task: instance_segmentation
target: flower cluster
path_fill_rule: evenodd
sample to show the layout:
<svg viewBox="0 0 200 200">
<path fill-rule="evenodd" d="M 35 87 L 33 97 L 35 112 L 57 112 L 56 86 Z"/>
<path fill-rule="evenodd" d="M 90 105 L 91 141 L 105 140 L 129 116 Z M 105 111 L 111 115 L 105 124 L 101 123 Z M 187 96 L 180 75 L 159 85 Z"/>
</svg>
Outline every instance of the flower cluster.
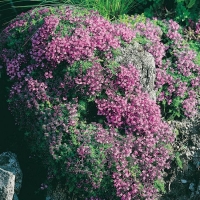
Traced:
<svg viewBox="0 0 200 200">
<path fill-rule="evenodd" d="M 99 63 L 94 63 L 94 65 L 88 69 L 85 75 L 83 75 L 80 73 L 81 74 L 77 76 L 79 77 L 74 78 L 76 84 L 79 85 L 84 85 L 89 87 L 88 91 L 85 93 L 88 95 L 92 95 L 92 96 L 97 94 L 98 93 L 102 90 L 102 85 L 104 82 L 104 76 L 102 74 L 104 69 L 103 68 Z"/>
<path fill-rule="evenodd" d="M 66 60 L 68 63 L 73 64 L 73 62 L 84 58 L 89 58 L 93 56 L 94 49 L 98 48 L 99 50 L 104 51 L 108 51 L 111 47 L 115 48 L 119 47 L 120 43 L 116 36 L 121 36 L 125 41 L 130 42 L 135 35 L 135 33 L 128 28 L 124 26 L 120 25 L 116 25 L 114 26 L 108 22 L 104 22 L 102 27 L 101 16 L 91 16 L 86 17 L 85 21 L 78 20 L 83 23 L 83 25 L 79 25 L 74 31 L 73 35 L 70 37 L 66 36 L 61 38 L 62 37 L 57 37 L 47 44 L 45 56 L 48 61 L 54 61 L 59 64 L 61 61 Z M 114 31 L 117 27 L 118 31 Z M 73 22 L 72 18 L 70 22 Z M 87 26 L 87 28 L 84 27 Z"/>
<path fill-rule="evenodd" d="M 20 71 L 20 66 L 23 65 L 21 64 L 26 62 L 26 61 L 24 57 L 25 57 L 24 55 L 20 54 L 18 54 L 17 58 L 14 58 L 10 60 L 7 60 L 7 70 L 6 68 L 7 72 L 7 75 L 10 76 L 10 79 L 15 79 L 13 78 L 21 79 L 21 77 L 25 75 L 25 72 L 21 70 Z"/>
<path fill-rule="evenodd" d="M 181 28 L 175 21 L 171 20 L 168 21 L 164 20 L 161 21 L 154 18 L 153 22 L 146 18 L 145 23 L 139 23 L 135 26 L 140 36 L 147 38 L 151 41 L 145 45 L 146 50 L 154 56 L 156 65 L 156 88 L 159 89 L 157 101 L 161 106 L 161 109 L 172 113 L 169 117 L 179 116 L 179 118 L 183 116 L 192 117 L 195 112 L 190 112 L 190 114 L 185 110 L 186 106 L 183 106 L 183 101 L 186 102 L 190 99 L 191 102 L 192 110 L 196 110 L 197 106 L 196 100 L 190 98 L 187 92 L 188 90 L 192 90 L 198 93 L 197 87 L 199 86 L 198 77 L 200 69 L 199 65 L 195 64 L 194 61 L 196 57 L 196 52 L 192 51 L 188 46 L 184 44 L 184 41 L 181 34 L 179 33 Z M 166 44 L 162 44 L 161 35 L 164 39 Z M 178 108 L 176 107 L 181 107 L 178 112 L 174 111 Z M 161 102 L 167 102 L 167 108 L 165 103 Z M 178 94 L 178 100 L 176 99 Z"/>
<path fill-rule="evenodd" d="M 45 17 L 43 26 L 39 28 L 32 38 L 31 39 L 32 44 L 32 48 L 30 52 L 30 53 L 32 57 L 35 61 L 40 62 L 44 59 L 47 57 L 45 57 L 46 47 L 47 41 L 50 35 L 54 36 L 53 35 L 53 33 L 56 27 L 59 23 L 59 18 L 58 18 L 54 16 L 48 16 L 46 17 Z"/>
<path fill-rule="evenodd" d="M 17 20 L 15 21 L 8 26 L 7 25 L 6 29 L 3 30 L 7 33 L 10 33 L 8 32 L 15 28 L 18 27 L 22 27 L 27 24 L 27 21 L 25 20 Z"/>
<path fill-rule="evenodd" d="M 86 198 L 119 199 L 155 199 L 158 195 L 158 191 L 154 186 L 154 182 L 161 179 L 165 168 L 169 168 L 170 155 L 166 145 L 174 141 L 174 135 L 167 124 L 162 121 L 160 108 L 154 101 L 150 99 L 148 94 L 142 92 L 139 72 L 133 65 L 115 66 L 108 65 L 113 57 L 112 50 L 119 48 L 122 43 L 131 43 L 138 33 L 149 39 L 152 43 L 145 45 L 146 50 L 153 54 L 158 68 L 157 73 L 157 88 L 161 89 L 160 100 L 167 99 L 170 105 L 174 94 L 184 98 L 183 107 L 190 114 L 194 113 L 194 103 L 189 104 L 189 100 L 195 103 L 196 96 L 192 89 L 188 90 L 190 86 L 181 80 L 176 81 L 172 73 L 165 72 L 170 68 L 181 73 L 196 73 L 197 66 L 192 64 L 193 52 L 181 53 L 176 51 L 174 55 L 183 59 L 177 59 L 177 68 L 173 67 L 169 59 L 163 64 L 162 60 L 166 55 L 166 50 L 172 50 L 165 46 L 160 38 L 162 33 L 161 29 L 147 20 L 146 24 L 138 23 L 133 30 L 123 24 L 112 24 L 94 12 L 89 13 L 83 10 L 84 15 L 78 15 L 76 10 L 72 11 L 69 7 L 54 8 L 48 9 L 41 9 L 37 12 L 30 11 L 31 18 L 35 20 L 43 18 L 40 23 L 32 22 L 28 32 L 24 32 L 25 39 L 31 34 L 32 38 L 13 58 L 9 58 L 8 45 L 14 52 L 18 50 L 12 42 L 12 37 L 8 34 L 6 40 L 8 44 L 3 50 L 0 58 L 7 67 L 7 73 L 12 81 L 10 92 L 10 110 L 15 116 L 19 125 L 28 132 L 27 139 L 36 155 L 42 157 L 54 179 L 65 181 L 70 194 L 81 195 Z M 171 20 L 169 26 L 168 39 L 173 40 L 179 39 L 177 31 L 179 26 Z M 198 78 L 188 79 L 194 87 L 198 87 Z M 30 16 L 22 15 L 17 18 L 29 22 Z M 181 66 L 189 61 L 186 68 Z M 11 30 L 19 33 L 17 28 Z M 188 98 L 184 97 L 186 90 Z M 167 89 L 168 95 L 163 92 Z M 27 23 L 23 24 L 26 29 Z M 8 30 L 2 34 L 7 34 Z M 178 86 L 174 86 L 177 82 Z"/>
<path fill-rule="evenodd" d="M 200 20 L 198 20 L 195 24 L 194 21 L 193 22 L 190 18 L 188 21 L 189 22 L 189 26 L 193 31 L 194 29 L 195 34 L 199 35 L 200 33 Z"/>
<path fill-rule="evenodd" d="M 179 27 L 178 23 L 172 20 L 170 20 L 168 21 L 169 25 L 169 29 L 167 35 L 167 37 L 170 37 L 168 38 L 174 40 L 175 44 L 177 44 L 181 42 L 182 41 L 182 37 L 178 32 Z"/>
<path fill-rule="evenodd" d="M 162 59 L 165 55 L 165 51 L 168 47 L 163 44 L 160 37 L 162 33 L 160 27 L 156 26 L 155 25 L 151 23 L 149 19 L 147 19 L 146 23 L 138 23 L 135 28 L 140 32 L 138 33 L 151 41 L 151 44 L 147 44 L 145 45 L 145 49 L 154 56 L 155 62 L 158 66 L 162 65 Z"/>
<path fill-rule="evenodd" d="M 200 20 L 196 23 L 196 27 L 194 28 L 196 28 L 195 32 L 196 34 L 200 34 Z"/>
<path fill-rule="evenodd" d="M 192 72 L 196 72 L 199 67 L 198 65 L 195 65 L 193 61 L 196 56 L 196 54 L 192 51 L 181 51 L 183 52 L 179 52 L 174 54 L 178 59 L 175 63 L 176 63 L 178 71 L 184 75 L 185 76 L 191 76 L 192 74 Z"/>
</svg>

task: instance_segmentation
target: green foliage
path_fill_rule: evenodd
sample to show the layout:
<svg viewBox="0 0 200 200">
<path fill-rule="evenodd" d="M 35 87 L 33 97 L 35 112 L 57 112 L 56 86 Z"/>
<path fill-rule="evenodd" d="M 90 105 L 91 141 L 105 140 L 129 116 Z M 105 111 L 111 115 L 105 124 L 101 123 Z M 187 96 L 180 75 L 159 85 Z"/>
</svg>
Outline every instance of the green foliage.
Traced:
<svg viewBox="0 0 200 200">
<path fill-rule="evenodd" d="M 174 44 L 173 40 L 169 39 L 167 35 L 169 29 L 168 24 L 164 21 L 157 19 L 155 19 L 150 21 L 153 23 L 153 24 L 161 29 L 160 35 L 161 41 L 166 47 L 169 47 L 167 51 L 166 52 L 165 57 L 163 57 L 163 63 L 164 65 L 167 60 L 171 63 L 167 69 L 167 74 L 171 75 L 175 81 L 179 79 L 182 81 L 180 82 L 185 82 L 187 87 L 190 88 L 191 86 L 191 80 L 197 76 L 196 72 L 192 72 L 192 76 L 183 76 L 177 69 L 177 67 L 175 63 L 177 61 L 177 57 L 173 54 L 176 50 L 176 46 L 174 46 Z M 162 114 L 165 118 L 167 120 L 181 119 L 185 117 L 184 115 L 184 111 L 182 108 L 183 101 L 188 97 L 188 95 L 186 91 L 183 97 L 177 97 L 175 92 L 171 94 L 169 93 L 168 89 L 169 85 L 167 84 L 163 86 L 157 91 L 157 95 L 164 91 L 164 95 L 169 97 L 172 101 L 173 102 L 169 103 L 165 100 L 157 103 L 161 106 Z M 120 22 L 124 23 L 128 26 L 134 29 L 136 25 L 140 22 L 146 24 L 146 15 L 142 14 L 143 15 L 139 15 L 130 17 L 124 15 L 124 17 L 120 19 Z M 136 38 L 132 39 L 138 42 L 144 46 L 148 46 L 152 45 L 152 42 L 145 37 L 138 34 L 137 33 Z M 194 50 L 197 52 L 196 63 L 197 64 L 200 57 L 199 54 L 200 51 L 198 42 L 194 43 L 191 43 L 190 47 L 194 47 L 189 49 Z M 177 33 L 180 33 L 184 37 L 184 33 L 182 28 L 181 25 Z M 187 42 L 183 40 L 183 44 L 187 44 Z M 176 89 L 180 86 L 176 85 L 175 88 Z"/>
<path fill-rule="evenodd" d="M 177 151 L 175 155 L 175 159 L 177 166 L 181 169 L 183 169 L 183 163 L 181 159 L 180 158 L 180 153 L 178 152 Z"/>
<path fill-rule="evenodd" d="M 169 105 L 168 105 L 166 100 L 164 100 L 160 102 L 159 103 L 160 107 L 161 105 L 162 110 L 162 114 L 167 121 L 170 121 L 176 119 L 181 119 L 179 118 L 184 117 L 184 113 L 182 107 L 183 99 L 178 96 L 174 96 L 172 99 L 172 103 Z M 167 95 L 169 94 L 166 90 L 165 93 Z M 164 90 L 161 87 L 160 91 Z"/>
<path fill-rule="evenodd" d="M 74 146 L 80 146 L 80 142 L 77 141 L 77 136 L 75 134 L 71 133 L 70 135 L 72 142 Z"/>
<path fill-rule="evenodd" d="M 176 136 L 176 138 L 179 134 L 178 128 L 177 130 L 175 127 L 174 132 Z"/>
<path fill-rule="evenodd" d="M 191 8 L 195 5 L 196 1 L 197 0 L 186 0 L 186 4 L 187 8 Z"/>
<path fill-rule="evenodd" d="M 135 180 L 137 176 L 138 177 L 141 173 L 140 169 L 138 165 L 134 165 L 136 166 L 132 166 L 130 169 L 130 172 L 133 178 L 134 176 Z"/>
<path fill-rule="evenodd" d="M 174 19 L 178 22 L 182 23 L 183 22 L 187 24 L 188 26 L 188 19 L 191 19 L 195 21 L 199 18 L 200 14 L 199 10 L 200 2 L 195 0 L 176 0 L 176 6 L 175 10 L 176 14 L 174 17 Z"/>
<path fill-rule="evenodd" d="M 165 1 L 163 0 L 136 0 L 137 4 L 138 2 L 137 6 L 134 10 L 135 13 L 141 12 L 144 13 L 145 17 L 151 18 L 157 16 L 158 16 L 162 19 L 173 19 L 178 22 L 182 25 L 188 24 L 188 19 L 192 19 L 193 21 L 197 21 L 197 20 L 200 16 L 199 8 L 200 6 L 200 1 L 192 0 L 176 0 L 171 2 L 172 6 L 173 8 L 174 6 L 174 10 L 170 11 L 166 10 L 166 8 L 164 6 Z"/>
<path fill-rule="evenodd" d="M 137 6 L 138 2 L 134 0 L 83 0 L 53 0 L 49 1 L 43 0 L 38 0 L 31 2 L 27 2 L 22 6 L 18 6 L 18 2 L 19 3 L 23 1 L 21 0 L 17 1 L 13 1 L 14 3 L 15 4 L 11 4 L 12 0 L 6 3 L 6 1 L 1 4 L 0 7 L 2 6 L 2 7 L 6 5 L 6 4 L 10 4 L 10 9 L 12 8 L 15 13 L 15 14 L 20 13 L 23 11 L 27 11 L 27 9 L 30 9 L 44 6 L 46 7 L 50 5 L 52 6 L 57 5 L 57 6 L 68 5 L 73 5 L 77 7 L 87 8 L 89 10 L 94 10 L 100 13 L 102 16 L 111 21 L 117 19 L 118 19 L 119 16 L 127 13 L 132 9 Z M 78 12 L 80 13 L 75 13 L 78 17 L 82 13 Z M 54 12 L 53 11 L 51 7 L 50 9 L 50 13 Z M 36 13 L 36 17 L 39 17 L 39 13 Z"/>
<path fill-rule="evenodd" d="M 196 52 L 197 55 L 194 62 L 196 62 L 194 63 L 200 66 L 200 43 L 199 42 L 190 40 L 189 42 L 188 40 L 188 43 L 191 49 Z"/>
<path fill-rule="evenodd" d="M 120 66 L 120 64 L 114 61 L 110 61 L 112 62 L 108 62 L 105 66 L 106 66 L 106 68 L 110 69 L 113 75 L 116 75 L 118 67 Z M 118 55 L 119 55 L 119 54 L 118 53 Z"/>
<path fill-rule="evenodd" d="M 144 45 L 148 43 L 149 44 L 153 43 L 148 39 L 142 36 L 140 36 L 137 34 L 136 38 L 132 39 L 135 41 L 139 43 L 140 44 Z"/>
<path fill-rule="evenodd" d="M 85 61 L 79 60 L 81 61 L 77 61 L 75 62 L 70 66 L 65 69 L 63 69 L 63 72 L 69 72 L 69 74 L 71 77 L 75 77 L 77 76 L 79 71 L 80 71 L 81 68 L 83 73 L 83 74 L 87 72 L 85 71 L 90 68 L 92 66 L 92 62 L 90 61 Z"/>
<path fill-rule="evenodd" d="M 83 114 L 81 115 L 86 115 L 87 106 L 86 101 L 80 100 L 79 103 L 79 110 L 78 108 L 80 115 Z"/>
<path fill-rule="evenodd" d="M 90 8 L 92 7 L 95 11 L 96 10 L 104 17 L 108 20 L 112 21 L 119 18 L 119 16 L 124 14 L 128 13 L 128 11 L 135 7 L 135 0 L 115 0 L 93 0 L 87 1 L 89 0 L 83 0 L 85 1 L 81 1 L 85 7 Z"/>
<path fill-rule="evenodd" d="M 97 184 L 101 184 L 105 188 L 100 188 L 96 190 L 91 190 L 91 185 L 84 182 L 84 186 L 88 187 L 88 192 L 82 190 L 82 194 L 89 192 L 90 196 L 101 195 L 102 190 L 103 193 L 110 192 L 114 194 L 112 183 L 112 181 L 109 176 L 104 176 L 100 179 L 100 174 L 105 172 L 104 164 L 103 166 L 102 162 L 106 159 L 105 150 L 113 146 L 109 144 L 102 144 L 95 142 L 94 135 L 96 128 L 93 124 L 85 124 L 82 120 L 77 127 L 77 129 L 71 126 L 70 131 L 70 138 L 66 135 L 63 136 L 63 141 L 66 142 L 60 145 L 59 149 L 55 151 L 57 157 L 56 162 L 52 160 L 51 166 L 54 174 L 58 180 L 62 180 L 65 176 L 70 182 L 66 181 L 65 186 L 67 187 L 70 194 L 80 194 L 80 191 L 76 192 L 75 188 L 77 187 L 77 183 L 87 180 L 92 180 L 92 182 Z M 89 148 L 89 154 L 87 154 L 85 159 L 82 159 L 78 156 L 77 149 L 83 145 L 87 145 Z M 67 169 L 62 167 L 62 163 L 68 163 L 66 162 L 71 161 L 70 165 Z M 74 132 L 80 130 L 82 134 L 82 138 L 78 137 Z M 77 165 L 83 173 L 76 173 Z M 77 176 L 73 176 L 75 172 Z M 82 141 L 84 141 L 89 141 L 86 143 Z"/>
<path fill-rule="evenodd" d="M 170 155 L 174 155 L 174 149 L 172 145 L 170 144 L 166 144 L 168 145 L 164 145 L 167 150 L 168 148 Z"/>
<path fill-rule="evenodd" d="M 145 17 L 146 17 L 150 18 L 154 16 L 155 14 L 154 15 L 155 11 L 156 11 L 162 8 L 164 3 L 164 0 L 139 0 L 135 1 L 139 4 L 136 5 L 138 5 L 135 10 L 137 12 L 138 12 L 137 8 L 138 9 L 144 13 Z M 148 4 L 148 8 L 147 6 Z"/>
<path fill-rule="evenodd" d="M 181 105 L 183 101 L 180 97 L 176 96 L 178 97 L 173 98 L 172 103 L 171 109 L 169 109 L 169 113 L 172 114 L 168 119 L 168 120 L 172 120 L 176 118 L 176 117 L 181 118 L 179 117 L 183 114 L 181 109 Z"/>
<path fill-rule="evenodd" d="M 118 21 L 121 23 L 123 23 L 127 25 L 128 26 L 129 26 L 134 29 L 135 26 L 139 23 L 144 23 L 146 22 L 146 18 L 143 12 L 141 15 L 131 16 L 133 15 L 129 16 L 124 14 L 125 15 L 120 16 Z"/>
<path fill-rule="evenodd" d="M 70 21 L 65 20 L 61 20 L 57 27 L 56 28 L 55 33 L 57 33 L 55 34 L 60 33 L 62 37 L 71 36 L 73 32 L 73 30 L 72 32 L 73 28 L 77 27 L 76 26 L 75 24 L 68 22 Z"/>
<path fill-rule="evenodd" d="M 166 193 L 165 189 L 165 185 L 163 180 L 157 180 L 154 182 L 154 186 L 159 192 Z"/>
<path fill-rule="evenodd" d="M 118 49 L 111 49 L 112 54 L 115 59 L 118 55 L 122 54 L 119 52 L 122 52 Z"/>
<path fill-rule="evenodd" d="M 124 15 L 119 18 L 118 22 L 122 23 L 133 29 L 137 26 L 138 23 L 144 23 L 144 24 L 146 23 L 146 19 L 147 19 L 144 14 L 143 12 L 141 15 L 137 15 L 133 16 Z M 144 36 L 140 36 L 138 33 L 136 36 L 137 37 L 132 40 L 135 41 L 143 45 L 148 44 L 146 43 L 151 43 L 151 41 L 145 37 Z"/>
<path fill-rule="evenodd" d="M 150 7 L 145 9 L 144 12 L 145 17 L 152 18 L 154 15 L 154 10 L 152 6 L 150 6 Z"/>
<path fill-rule="evenodd" d="M 192 8 L 195 4 L 196 0 L 176 0 L 177 3 L 183 3 L 181 2 L 185 3 L 186 7 L 188 8 Z"/>
<path fill-rule="evenodd" d="M 176 13 L 176 18 L 175 18 L 178 22 L 182 21 L 182 22 L 187 20 L 189 18 L 190 14 L 190 13 L 186 7 L 184 6 L 182 2 L 177 2 Z"/>
<path fill-rule="evenodd" d="M 53 171 L 57 178 L 68 177 L 71 182 L 66 184 L 69 188 L 69 194 L 75 191 L 77 181 L 85 180 L 89 176 L 80 174 L 75 177 L 73 173 L 76 165 L 79 161 L 77 157 L 76 149 L 81 146 L 81 140 L 76 136 L 74 128 L 71 127 L 70 132 L 71 132 L 70 137 L 67 134 L 63 136 L 64 143 L 62 143 L 56 153 L 57 158 L 56 163 L 53 160 L 51 166 L 53 167 Z M 83 131 L 83 139 L 88 137 L 91 141 L 92 144 L 88 145 L 90 149 L 90 153 L 87 158 L 88 158 L 82 166 L 88 166 L 82 169 L 86 171 L 90 170 L 92 173 L 91 177 L 95 183 L 102 182 L 105 187 L 108 191 L 112 181 L 106 176 L 102 179 L 98 176 L 94 176 L 94 174 L 99 175 L 101 170 L 104 171 L 106 170 L 101 168 L 101 161 L 105 159 L 105 151 L 101 151 L 100 148 L 107 149 L 111 147 L 108 145 L 102 145 L 94 143 L 94 139 L 92 134 L 95 132 L 95 127 L 91 126 L 93 125 L 88 126 L 82 122 L 80 127 Z M 170 109 L 167 105 L 165 100 L 161 102 L 164 109 L 165 116 L 167 113 L 172 114 L 170 119 L 173 119 L 182 115 L 182 111 L 180 108 L 183 100 L 179 97 L 174 97 Z M 83 73 L 92 66 L 92 62 L 86 61 L 77 61 L 71 66 L 63 70 L 63 72 L 69 72 L 71 77 L 76 77 L 82 68 Z M 128 25 L 129 25 L 133 28 L 140 22 L 146 23 L 146 18 L 143 13 L 143 15 L 137 17 L 134 21 L 124 15 L 124 17 L 121 21 Z M 79 106 L 78 108 L 79 116 L 83 116 L 87 114 L 86 112 L 89 101 L 93 101 L 95 98 L 87 100 L 87 102 L 83 100 L 79 101 Z M 97 61 L 100 61 L 115 74 L 115 70 L 120 65 L 115 62 L 105 62 L 102 57 Z M 135 179 L 140 176 L 141 172 L 139 166 L 135 165 L 130 168 L 130 172 Z M 156 180 L 154 183 L 155 188 L 159 191 L 165 193 L 164 184 L 161 180 Z M 67 171 L 62 165 L 67 159 L 76 160 L 73 167 L 72 167 Z M 41 142 L 38 149 L 33 150 L 37 152 L 44 151 L 49 151 L 45 147 L 46 140 L 41 139 L 40 142 Z M 47 102 L 40 104 L 40 111 L 44 111 L 46 109 L 52 108 L 52 105 L 49 101 L 45 101 Z M 151 42 L 145 38 L 138 35 L 135 40 L 140 43 L 144 45 Z M 14 35 L 12 35 L 8 44 L 9 47 L 12 47 L 16 45 L 17 40 Z M 164 34 L 168 31 L 166 27 L 161 21 L 154 21 L 154 23 L 161 26 Z M 178 166 L 182 169 L 182 162 L 179 153 L 176 153 L 176 161 Z M 163 2 L 160 0 L 154 1 L 154 7 L 158 7 Z M 67 25 L 66 23 L 66 27 L 62 31 L 62 36 L 65 36 L 68 32 Z M 153 7 L 146 12 L 146 16 L 152 16 Z M 121 53 L 117 50 L 113 50 L 114 57 Z M 38 130 L 37 135 L 43 135 L 43 131 Z M 68 113 L 63 110 L 64 116 L 66 118 L 68 117 Z M 17 29 L 18 33 L 25 31 L 19 28 Z M 61 31 L 59 25 L 56 31 Z M 190 1 L 189 3 L 189 7 L 193 7 Z M 28 137 L 31 135 L 27 132 L 26 136 Z M 165 90 L 164 86 L 159 91 Z M 197 44 L 191 44 L 196 48 Z M 96 51 L 96 55 L 100 54 L 100 52 Z M 90 194 L 96 194 L 92 190 Z M 173 76 L 179 76 L 181 75 L 173 74 Z M 59 133 L 59 130 L 56 130 L 55 133 Z M 183 79 L 188 79 L 185 77 L 180 77 Z M 100 122 L 104 121 L 101 118 L 99 121 Z M 171 148 L 171 146 L 167 146 L 166 148 Z M 92 163 L 89 161 L 91 160 L 95 161 Z M 32 23 L 36 24 L 37 20 Z M 7 102 L 11 102 L 10 98 Z M 27 112 L 27 116 L 31 114 Z M 32 72 L 36 74 L 38 72 Z M 39 124 L 42 124 L 41 120 Z M 141 190 L 143 187 L 141 184 Z M 167 91 L 164 92 L 167 94 Z"/>
</svg>

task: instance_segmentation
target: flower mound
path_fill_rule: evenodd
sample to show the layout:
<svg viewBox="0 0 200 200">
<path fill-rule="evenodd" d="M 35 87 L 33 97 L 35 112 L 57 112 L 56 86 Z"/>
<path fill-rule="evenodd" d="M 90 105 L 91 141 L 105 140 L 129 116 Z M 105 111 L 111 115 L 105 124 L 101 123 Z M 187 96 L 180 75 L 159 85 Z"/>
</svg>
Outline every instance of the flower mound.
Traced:
<svg viewBox="0 0 200 200">
<path fill-rule="evenodd" d="M 159 107 L 150 99 L 148 94 L 143 93 L 139 81 L 139 73 L 133 65 L 120 66 L 113 61 L 114 52 L 123 42 L 130 43 L 136 36 L 136 32 L 122 24 L 111 24 L 97 13 L 84 10 L 81 15 L 78 9 L 72 10 L 68 7 L 36 9 L 20 15 L 5 29 L 1 38 L 0 57 L 1 61 L 6 68 L 12 87 L 10 88 L 9 107 L 21 129 L 25 130 L 27 138 L 34 153 L 41 157 L 49 170 L 46 184 L 54 180 L 62 181 L 70 193 L 82 198 L 120 199 L 124 200 L 139 199 L 155 199 L 158 195 L 159 188 L 154 186 L 156 182 L 162 183 L 162 177 L 165 168 L 169 168 L 170 153 L 168 144 L 174 141 L 174 135 L 167 124 L 162 121 Z M 161 57 L 157 56 L 158 64 Z"/>
</svg>

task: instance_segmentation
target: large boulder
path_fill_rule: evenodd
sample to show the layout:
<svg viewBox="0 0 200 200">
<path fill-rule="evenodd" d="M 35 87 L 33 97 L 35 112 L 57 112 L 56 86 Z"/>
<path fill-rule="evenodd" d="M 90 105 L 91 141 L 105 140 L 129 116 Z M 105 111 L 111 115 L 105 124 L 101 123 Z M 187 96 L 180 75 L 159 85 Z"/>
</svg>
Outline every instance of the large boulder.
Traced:
<svg viewBox="0 0 200 200">
<path fill-rule="evenodd" d="M 3 200 L 12 200 L 13 198 L 14 193 L 15 179 L 15 175 L 12 173 L 8 171 L 4 170 L 0 168 L 0 199 Z"/>
<path fill-rule="evenodd" d="M 2 169 L 8 172 L 10 172 L 15 176 L 14 191 L 17 194 L 19 194 L 21 188 L 22 182 L 22 177 L 23 175 L 18 161 L 17 158 L 16 154 L 15 154 L 11 152 L 2 152 L 4 153 L 0 154 L 0 169 Z M 1 180 L 1 175 L 0 177 L 0 182 Z M 16 196 L 15 194 L 15 198 L 16 200 Z"/>
<path fill-rule="evenodd" d="M 120 64 L 125 65 L 131 64 L 135 66 L 140 72 L 140 81 L 144 92 L 148 92 L 150 96 L 153 100 L 156 100 L 156 92 L 154 89 L 155 84 L 156 72 L 155 63 L 153 55 L 144 50 L 144 47 L 137 42 L 133 42 L 132 44 L 127 44 L 123 47 L 119 48 L 120 50 L 120 54 L 122 55 L 118 55 L 114 60 Z"/>
</svg>

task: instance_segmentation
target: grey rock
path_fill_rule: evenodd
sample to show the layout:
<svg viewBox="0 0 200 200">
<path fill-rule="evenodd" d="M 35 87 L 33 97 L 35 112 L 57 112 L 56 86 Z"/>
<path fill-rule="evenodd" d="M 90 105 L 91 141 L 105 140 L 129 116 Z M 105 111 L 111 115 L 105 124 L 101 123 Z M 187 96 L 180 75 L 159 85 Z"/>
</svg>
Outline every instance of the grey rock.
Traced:
<svg viewBox="0 0 200 200">
<path fill-rule="evenodd" d="M 13 198 L 14 192 L 15 180 L 15 176 L 14 174 L 10 172 L 0 168 L 0 199 L 3 200 L 12 200 Z"/>
<path fill-rule="evenodd" d="M 170 178 L 169 185 L 171 185 L 171 190 L 167 194 L 163 196 L 160 200 L 176 199 L 184 200 L 182 199 L 193 200 L 200 199 L 200 183 L 199 179 L 200 159 L 200 150 L 199 146 L 200 140 L 200 109 L 197 113 L 193 118 L 187 119 L 180 121 L 176 121 L 174 120 L 168 123 L 172 129 L 179 133 L 176 139 L 175 143 L 172 144 L 174 152 L 180 152 L 180 158 L 183 164 L 183 169 L 179 169 L 176 165 L 171 165 L 170 173 L 173 174 L 175 173 L 176 175 L 174 179 Z M 178 180 L 183 179 L 188 180 L 187 184 L 182 184 L 182 186 Z M 184 163 L 188 164 L 187 165 L 187 170 L 184 170 Z M 192 184 L 195 183 L 195 185 Z"/>
<path fill-rule="evenodd" d="M 156 71 L 154 58 L 153 55 L 144 50 L 143 46 L 141 45 L 137 42 L 134 42 L 130 44 L 126 44 L 124 47 L 120 47 L 119 50 L 121 55 L 116 56 L 115 61 L 120 64 L 125 66 L 126 65 L 131 64 L 135 66 L 140 72 L 141 73 L 140 80 L 144 92 L 148 92 L 150 96 L 153 100 L 156 100 L 156 92 L 154 88 L 155 84 Z"/>
<path fill-rule="evenodd" d="M 195 190 L 194 186 L 196 185 L 194 183 L 190 183 L 189 188 L 192 192 L 193 191 Z"/>
<path fill-rule="evenodd" d="M 17 158 L 16 154 L 15 154 L 11 152 L 2 152 L 4 153 L 0 154 L 0 168 L 13 173 L 15 176 L 15 193 L 18 194 L 19 194 L 21 188 L 22 182 L 22 177 L 23 175 L 19 164 Z"/>
<path fill-rule="evenodd" d="M 200 166 L 200 151 L 196 151 L 194 154 L 193 161 L 194 166 L 195 165 L 198 170 Z"/>
</svg>

